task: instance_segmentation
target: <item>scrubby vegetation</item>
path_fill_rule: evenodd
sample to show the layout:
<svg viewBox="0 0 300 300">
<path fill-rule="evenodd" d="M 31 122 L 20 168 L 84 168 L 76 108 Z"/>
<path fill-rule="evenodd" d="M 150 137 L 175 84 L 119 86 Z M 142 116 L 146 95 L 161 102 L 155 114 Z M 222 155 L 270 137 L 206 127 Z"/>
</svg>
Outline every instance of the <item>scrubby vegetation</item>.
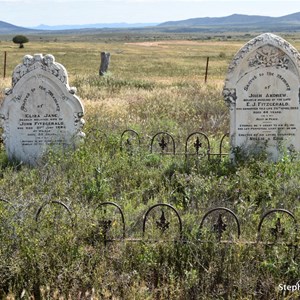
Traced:
<svg viewBox="0 0 300 300">
<path fill-rule="evenodd" d="M 257 234 L 259 222 L 264 213 L 273 208 L 286 208 L 300 221 L 299 197 L 300 161 L 297 154 L 283 157 L 277 164 L 265 160 L 263 155 L 232 164 L 227 156 L 221 159 L 217 156 L 185 159 L 184 155 L 162 155 L 149 152 L 150 138 L 160 130 L 173 134 L 180 153 L 187 136 L 194 131 L 201 131 L 207 134 L 212 144 L 212 153 L 217 153 L 220 139 L 228 130 L 229 116 L 221 94 L 227 63 L 241 44 L 214 42 L 214 47 L 207 42 L 179 43 L 167 43 L 152 47 L 119 43 L 105 44 L 75 44 L 67 51 L 64 45 L 52 43 L 30 43 L 26 51 L 51 53 L 69 70 L 71 86 L 76 86 L 85 107 L 86 141 L 74 152 L 58 152 L 51 149 L 37 167 L 33 168 L 17 162 L 9 162 L 2 147 L 0 165 L 1 198 L 0 205 L 0 292 L 2 299 L 91 299 L 197 299 L 285 299 L 297 299 L 300 291 L 281 290 L 280 285 L 295 285 L 300 278 L 298 237 L 293 219 L 287 215 L 278 213 L 268 217 L 263 224 L 259 243 Z M 163 209 L 170 228 L 163 234 L 155 227 L 161 215 L 161 207 L 149 217 L 143 238 L 143 217 L 148 208 L 158 203 L 167 203 L 176 208 L 182 218 L 183 232 L 180 240 L 177 216 L 171 211 Z M 236 223 L 230 214 L 224 213 L 223 220 L 227 225 L 220 242 L 211 230 L 218 219 L 218 213 L 209 216 L 200 231 L 200 223 L 205 213 L 213 207 L 228 207 L 239 217 L 242 235 L 238 238 Z M 127 128 L 135 129 L 141 136 L 141 147 L 133 152 L 120 151 L 120 134 Z M 98 74 L 98 49 L 103 46 L 114 50 L 109 74 L 100 78 Z M 106 201 L 116 202 L 124 212 L 126 227 L 124 241 L 120 214 L 115 207 L 101 206 Z M 204 84 L 204 77 L 205 57 L 212 56 L 208 84 Z M 0 81 L 1 90 L 10 86 L 10 78 Z M 102 229 L 103 225 L 110 226 L 109 233 Z M 272 234 L 277 231 L 277 240 Z M 106 241 L 115 238 L 114 242 Z"/>
</svg>

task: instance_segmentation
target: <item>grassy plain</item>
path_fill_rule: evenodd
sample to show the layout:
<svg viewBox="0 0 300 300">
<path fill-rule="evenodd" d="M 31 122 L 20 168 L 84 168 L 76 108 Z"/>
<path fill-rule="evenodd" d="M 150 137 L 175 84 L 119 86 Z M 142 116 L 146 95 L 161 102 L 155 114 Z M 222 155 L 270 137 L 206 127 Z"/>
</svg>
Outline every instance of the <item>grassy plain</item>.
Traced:
<svg viewBox="0 0 300 300">
<path fill-rule="evenodd" d="M 159 131 L 166 131 L 174 135 L 178 151 L 183 151 L 183 145 L 189 133 L 201 130 L 209 136 L 213 147 L 212 152 L 217 152 L 220 139 L 228 130 L 229 114 L 221 94 L 227 67 L 236 51 L 246 42 L 245 38 L 205 39 L 178 36 L 164 40 L 160 37 L 112 39 L 100 37 L 98 43 L 95 37 L 78 42 L 75 37 L 49 37 L 41 39 L 35 38 L 22 49 L 5 40 L 0 43 L 1 55 L 7 50 L 8 75 L 26 54 L 51 53 L 69 72 L 70 86 L 75 86 L 85 108 L 86 142 L 75 152 L 50 152 L 38 167 L 33 168 L 17 163 L 8 162 L 3 148 L 0 154 L 0 184 L 1 198 L 11 203 L 0 201 L 0 295 L 6 299 L 73 299 L 166 299 L 297 299 L 299 292 L 282 291 L 279 285 L 295 285 L 300 278 L 299 242 L 295 233 L 294 223 L 287 216 L 278 214 L 267 219 L 262 231 L 264 241 L 273 242 L 269 227 L 278 228 L 279 242 L 272 246 L 256 243 L 258 223 L 263 213 L 272 208 L 284 208 L 289 210 L 300 220 L 299 198 L 300 164 L 298 157 L 285 157 L 276 164 L 265 161 L 263 155 L 234 165 L 226 157 L 220 162 L 217 158 L 186 161 L 183 155 L 165 156 L 149 153 L 150 138 Z M 219 243 L 210 231 L 217 219 L 209 219 L 200 235 L 200 221 L 207 210 L 218 206 L 230 208 L 239 216 L 242 234 L 238 240 L 235 221 L 226 212 L 222 215 L 227 224 L 224 239 L 233 239 L 235 243 Z M 155 225 L 162 213 L 159 208 L 150 219 L 144 240 L 132 241 L 142 237 L 143 216 L 149 207 L 158 203 L 169 203 L 177 209 L 182 218 L 184 243 L 179 241 L 176 215 L 164 209 L 167 220 L 171 221 L 166 235 L 161 235 Z M 100 210 L 98 205 L 106 201 L 117 202 L 124 211 L 126 223 L 126 237 L 132 240 L 103 244 L 104 233 L 101 229 L 100 217 L 113 220 L 109 235 L 121 238 L 120 217 L 115 209 Z M 140 133 L 142 145 L 139 151 L 130 154 L 119 150 L 121 133 L 129 127 Z M 98 74 L 101 51 L 110 51 L 111 61 L 108 74 L 102 78 Z M 299 36 L 295 35 L 286 38 L 300 51 Z M 62 207 L 48 201 L 63 201 L 71 210 L 71 215 Z M 0 89 L 10 87 L 10 77 L 0 80 Z M 207 56 L 209 60 L 208 83 L 204 83 Z M 37 217 L 38 208 L 48 203 L 41 212 Z M 283 229 L 276 222 L 280 216 Z M 148 238 L 166 240 L 152 242 Z M 291 248 L 283 242 L 294 243 Z"/>
</svg>

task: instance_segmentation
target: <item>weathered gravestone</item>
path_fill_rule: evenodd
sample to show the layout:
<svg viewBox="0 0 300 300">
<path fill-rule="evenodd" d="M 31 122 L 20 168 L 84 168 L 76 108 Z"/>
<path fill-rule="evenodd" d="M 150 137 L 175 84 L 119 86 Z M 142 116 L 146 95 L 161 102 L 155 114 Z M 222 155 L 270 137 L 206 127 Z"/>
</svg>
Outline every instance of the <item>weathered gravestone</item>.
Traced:
<svg viewBox="0 0 300 300">
<path fill-rule="evenodd" d="M 265 150 L 270 160 L 277 161 L 283 153 L 293 151 L 300 151 L 300 57 L 296 49 L 285 40 L 273 34 L 265 33 L 255 38 L 242 47 L 235 56 L 229 67 L 223 93 L 225 99 L 230 109 L 230 135 L 233 158 L 235 152 L 238 148 L 246 154 L 257 153 Z"/>
<path fill-rule="evenodd" d="M 84 110 L 82 104 L 79 99 L 75 94 L 75 89 L 69 87 L 66 69 L 60 64 L 55 62 L 54 56 L 50 55 L 45 55 L 37 54 L 33 56 L 27 55 L 23 58 L 23 63 L 18 65 L 15 69 L 12 76 L 12 89 L 7 89 L 5 98 L 0 109 L 0 116 L 2 120 L 2 125 L 4 133 L 3 138 L 6 150 L 10 159 L 14 159 L 27 163 L 31 165 L 35 165 L 45 152 L 48 147 L 75 147 L 84 135 L 81 131 L 84 122 L 82 118 Z"/>
</svg>

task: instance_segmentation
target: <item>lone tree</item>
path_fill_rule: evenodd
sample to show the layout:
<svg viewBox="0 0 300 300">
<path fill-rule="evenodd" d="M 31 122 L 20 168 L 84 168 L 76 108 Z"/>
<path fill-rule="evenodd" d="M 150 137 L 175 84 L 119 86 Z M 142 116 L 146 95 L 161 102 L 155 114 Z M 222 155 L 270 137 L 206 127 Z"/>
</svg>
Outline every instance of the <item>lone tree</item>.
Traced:
<svg viewBox="0 0 300 300">
<path fill-rule="evenodd" d="M 24 45 L 22 44 L 29 42 L 29 40 L 26 36 L 20 35 L 16 35 L 18 36 L 15 36 L 12 40 L 14 43 L 19 44 L 19 48 L 24 48 Z"/>
</svg>

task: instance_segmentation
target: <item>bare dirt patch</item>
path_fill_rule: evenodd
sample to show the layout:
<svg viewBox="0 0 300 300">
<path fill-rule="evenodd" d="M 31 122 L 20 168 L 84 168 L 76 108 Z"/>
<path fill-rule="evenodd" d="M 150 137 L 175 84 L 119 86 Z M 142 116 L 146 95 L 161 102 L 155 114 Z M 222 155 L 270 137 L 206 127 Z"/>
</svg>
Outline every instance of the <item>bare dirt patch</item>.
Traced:
<svg viewBox="0 0 300 300">
<path fill-rule="evenodd" d="M 200 43 L 196 41 L 189 41 L 175 40 L 173 41 L 163 41 L 145 42 L 127 43 L 124 44 L 129 45 L 135 45 L 147 47 L 168 47 L 168 45 L 196 45 Z"/>
<path fill-rule="evenodd" d="M 209 42 L 199 41 L 179 40 L 166 41 L 168 40 L 164 41 L 160 41 L 146 42 L 142 42 L 124 43 L 127 45 L 134 45 L 148 47 L 158 47 L 167 48 L 171 45 L 202 45 L 213 46 L 218 45 L 221 43 L 223 44 L 221 45 L 226 45 L 227 43 L 226 42 Z M 237 44 L 229 43 L 227 44 L 229 45 L 239 45 L 241 44 Z"/>
</svg>

